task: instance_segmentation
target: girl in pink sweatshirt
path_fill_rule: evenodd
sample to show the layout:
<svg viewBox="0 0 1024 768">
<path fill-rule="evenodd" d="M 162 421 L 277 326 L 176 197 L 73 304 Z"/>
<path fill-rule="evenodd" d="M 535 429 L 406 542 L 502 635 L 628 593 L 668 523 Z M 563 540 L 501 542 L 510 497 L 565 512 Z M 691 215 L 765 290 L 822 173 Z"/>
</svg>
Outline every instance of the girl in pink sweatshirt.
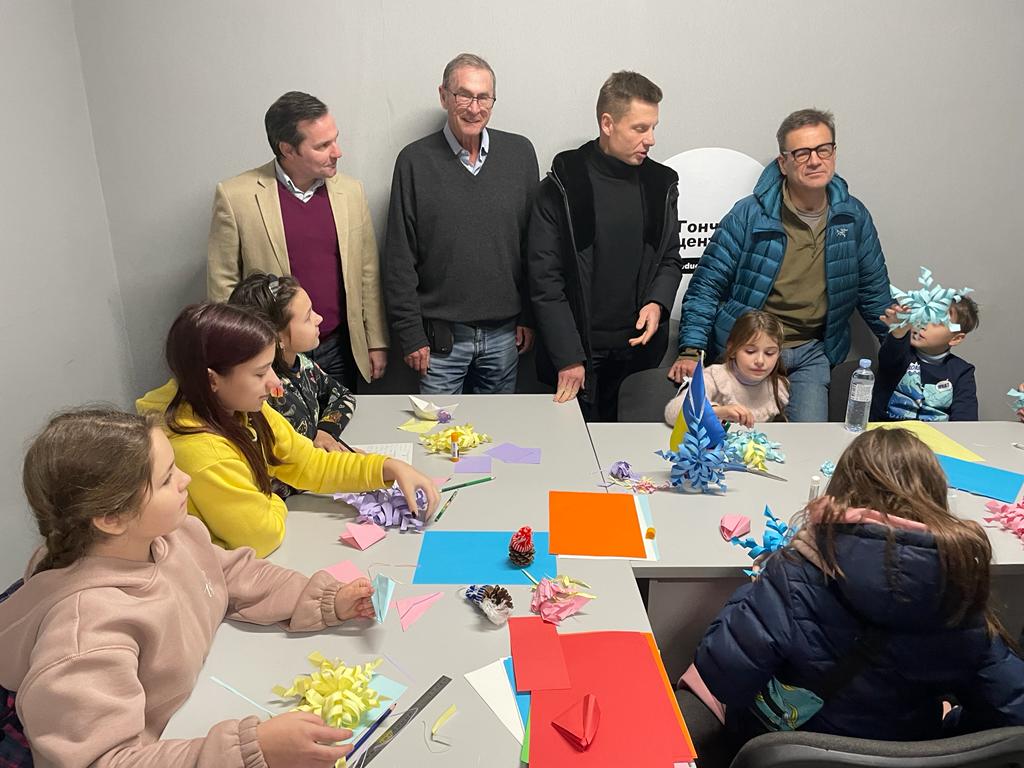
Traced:
<svg viewBox="0 0 1024 768">
<path fill-rule="evenodd" d="M 186 512 L 188 476 L 176 467 L 172 447 L 153 416 L 139 416 L 112 410 L 78 410 L 56 416 L 31 445 L 24 463 L 24 489 L 45 543 L 29 563 L 24 584 L 0 605 L 0 685 L 16 694 L 15 704 L 37 767 L 118 766 L 265 768 L 300 765 L 330 767 L 351 748 L 332 744 L 352 736 L 349 730 L 330 728 L 313 714 L 292 712 L 261 722 L 256 716 L 216 723 L 204 738 L 161 741 L 163 729 L 191 693 L 218 628 L 225 618 L 260 624 L 278 624 L 287 631 L 316 631 L 356 617 L 372 618 L 371 585 L 365 578 L 343 585 L 322 570 L 309 577 L 256 558 L 251 547 L 228 551 L 213 545 L 204 524 Z"/>
<path fill-rule="evenodd" d="M 704 368 L 705 391 L 719 420 L 737 423 L 752 428 L 755 423 L 771 421 L 777 418 L 785 419 L 785 408 L 789 399 L 789 384 L 781 357 L 784 333 L 783 324 L 774 316 L 763 311 L 753 310 L 741 316 L 734 324 L 727 341 L 722 363 Z M 665 406 L 665 420 L 670 425 L 674 424 L 681 408 L 685 393 L 684 389 Z"/>
</svg>

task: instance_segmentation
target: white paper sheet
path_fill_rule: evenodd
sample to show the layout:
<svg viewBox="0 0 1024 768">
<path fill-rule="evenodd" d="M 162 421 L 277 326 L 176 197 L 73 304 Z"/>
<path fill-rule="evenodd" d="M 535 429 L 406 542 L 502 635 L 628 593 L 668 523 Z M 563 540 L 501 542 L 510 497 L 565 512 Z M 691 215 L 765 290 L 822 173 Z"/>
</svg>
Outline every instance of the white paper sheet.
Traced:
<svg viewBox="0 0 1024 768">
<path fill-rule="evenodd" d="M 524 738 L 524 731 L 515 699 L 503 662 L 500 658 L 494 662 L 474 671 L 469 672 L 464 675 L 467 681 L 477 692 L 502 723 L 512 734 L 521 745 Z"/>
<path fill-rule="evenodd" d="M 351 447 L 359 449 L 368 453 L 384 455 L 404 461 L 411 464 L 413 460 L 413 455 L 414 443 L 385 443 L 381 444 L 364 444 L 352 445 Z"/>
</svg>

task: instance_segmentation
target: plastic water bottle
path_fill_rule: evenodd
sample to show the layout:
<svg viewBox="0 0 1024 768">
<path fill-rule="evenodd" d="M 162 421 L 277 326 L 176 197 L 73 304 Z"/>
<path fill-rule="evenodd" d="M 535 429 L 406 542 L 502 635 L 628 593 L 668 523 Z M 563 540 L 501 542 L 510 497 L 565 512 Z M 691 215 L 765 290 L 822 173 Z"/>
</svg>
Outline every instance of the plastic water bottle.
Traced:
<svg viewBox="0 0 1024 768">
<path fill-rule="evenodd" d="M 870 367 L 872 362 L 868 359 L 860 359 L 858 368 L 854 372 L 851 378 L 846 415 L 845 428 L 850 431 L 857 432 L 864 431 L 868 421 L 874 382 L 874 375 Z"/>
</svg>

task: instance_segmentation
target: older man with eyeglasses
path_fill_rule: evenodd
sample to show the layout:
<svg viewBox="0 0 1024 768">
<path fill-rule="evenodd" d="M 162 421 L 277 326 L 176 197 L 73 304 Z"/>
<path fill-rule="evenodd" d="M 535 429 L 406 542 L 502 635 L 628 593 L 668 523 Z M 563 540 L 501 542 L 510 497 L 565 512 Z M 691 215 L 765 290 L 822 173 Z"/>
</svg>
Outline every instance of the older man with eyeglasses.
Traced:
<svg viewBox="0 0 1024 768">
<path fill-rule="evenodd" d="M 750 309 L 762 309 L 779 317 L 786 331 L 782 360 L 788 372 L 791 390 L 787 416 L 790 421 L 812 422 L 827 421 L 831 368 L 846 359 L 850 345 L 849 319 L 856 308 L 879 339 L 887 330 L 879 318 L 891 303 L 886 265 L 872 218 L 863 204 L 849 194 L 846 181 L 835 174 L 835 124 L 831 113 L 808 108 L 788 115 L 777 132 L 779 156 L 762 174 L 751 195 L 739 201 L 721 221 L 688 286 L 682 305 L 678 358 L 668 374 L 677 383 L 692 373 L 701 350 L 713 362 L 723 350 L 735 320 Z"/>
<path fill-rule="evenodd" d="M 540 178 L 535 150 L 526 137 L 487 128 L 496 99 L 495 76 L 488 62 L 476 55 L 463 53 L 446 65 L 439 90 L 440 104 L 448 112 L 444 128 L 406 146 L 398 156 L 394 172 L 384 254 L 385 296 L 390 323 L 406 363 L 418 374 L 421 394 L 514 393 L 519 357 L 533 346 L 533 329 L 525 273 L 526 232 L 532 198 Z"/>
</svg>

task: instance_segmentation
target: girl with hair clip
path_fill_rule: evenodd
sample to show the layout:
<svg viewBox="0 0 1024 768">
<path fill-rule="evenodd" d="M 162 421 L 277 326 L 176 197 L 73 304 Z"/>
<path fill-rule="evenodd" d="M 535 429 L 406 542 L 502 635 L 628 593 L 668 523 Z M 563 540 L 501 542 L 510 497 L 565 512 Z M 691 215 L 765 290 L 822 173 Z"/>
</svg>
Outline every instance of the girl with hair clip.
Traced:
<svg viewBox="0 0 1024 768">
<path fill-rule="evenodd" d="M 15 693 L 15 706 L 36 766 L 161 766 L 167 768 L 281 768 L 298 765 L 328 768 L 351 750 L 333 743 L 351 737 L 350 730 L 329 728 L 311 713 L 289 712 L 261 722 L 256 716 L 216 723 L 204 737 L 185 740 L 159 739 L 169 720 L 191 694 L 218 627 L 225 618 L 265 625 L 279 623 L 286 631 L 317 631 L 353 618 L 372 618 L 371 585 L 365 578 L 342 585 L 323 570 L 309 577 L 258 559 L 250 547 L 228 551 L 213 545 L 204 525 L 187 514 L 188 475 L 175 466 L 173 451 L 154 414 L 142 416 L 97 408 L 68 412 L 54 417 L 28 450 L 23 473 L 24 490 L 45 543 L 29 563 L 24 583 L 0 605 L 0 685 Z"/>
<path fill-rule="evenodd" d="M 785 328 L 775 316 L 759 310 L 752 310 L 741 316 L 732 327 L 721 363 L 704 368 L 705 390 L 719 420 L 737 423 L 752 428 L 755 423 L 786 419 L 785 410 L 789 400 L 789 385 L 781 355 Z M 676 422 L 688 384 L 687 378 L 677 395 L 665 406 L 665 420 L 670 426 Z"/>
<path fill-rule="evenodd" d="M 313 309 L 309 296 L 294 277 L 273 275 L 256 272 L 243 279 L 230 294 L 229 303 L 251 309 L 267 319 L 277 332 L 278 346 L 273 367 L 281 382 L 281 389 L 274 392 L 268 402 L 274 410 L 283 415 L 298 433 L 306 436 L 318 447 L 328 451 L 347 450 L 338 440 L 341 432 L 352 418 L 356 403 L 353 393 L 304 354 L 319 346 L 319 328 L 322 318 Z"/>
<path fill-rule="evenodd" d="M 173 376 L 167 384 L 146 394 L 135 403 L 139 412 L 157 411 L 163 415 L 178 464 L 192 476 L 188 511 L 207 524 L 214 542 L 228 549 L 250 545 L 261 558 L 278 548 L 284 536 L 287 507 L 270 485 L 273 478 L 297 489 L 323 493 L 379 489 L 396 482 L 407 499 L 415 499 L 417 490 L 425 494 L 428 506 L 421 512 L 428 520 L 437 506 L 438 494 L 433 482 L 406 463 L 384 456 L 319 450 L 266 403 L 280 382 L 272 367 L 276 354 L 277 336 L 270 324 L 247 309 L 227 304 L 207 303 L 186 307 L 172 325 L 167 340 L 167 360 Z"/>
<path fill-rule="evenodd" d="M 727 736 L 713 741 L 712 752 L 731 740 L 733 750 L 757 733 L 776 730 L 801 730 L 881 740 L 923 740 L 989 728 L 1024 724 L 1024 662 L 989 604 L 991 545 L 978 523 L 957 518 L 948 510 L 946 479 L 933 452 L 910 432 L 898 430 L 873 430 L 859 435 L 841 455 L 825 495 L 811 502 L 803 514 L 797 538 L 766 560 L 755 581 L 740 588 L 710 625 L 683 680 L 712 709 L 723 705 Z M 959 704 L 943 719 L 947 699 Z M 689 706 L 687 722 L 701 717 Z"/>
</svg>

